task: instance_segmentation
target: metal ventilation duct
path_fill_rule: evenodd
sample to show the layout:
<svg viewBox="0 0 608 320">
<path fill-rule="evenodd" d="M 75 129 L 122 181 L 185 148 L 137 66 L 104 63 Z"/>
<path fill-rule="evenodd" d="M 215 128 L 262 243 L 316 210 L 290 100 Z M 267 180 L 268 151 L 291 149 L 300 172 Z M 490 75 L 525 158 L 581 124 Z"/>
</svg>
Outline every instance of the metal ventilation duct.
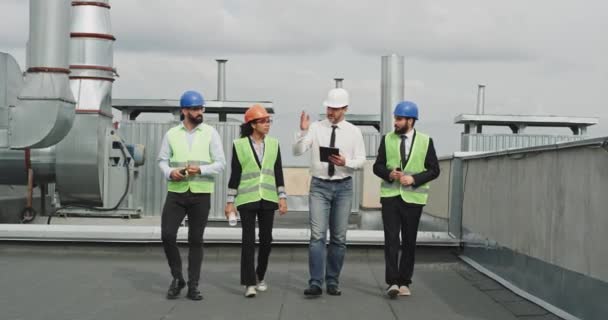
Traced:
<svg viewBox="0 0 608 320">
<path fill-rule="evenodd" d="M 478 87 L 477 106 L 477 114 L 481 115 L 485 113 L 485 85 L 479 84 Z"/>
<path fill-rule="evenodd" d="M 226 62 L 229 60 L 223 59 L 217 59 L 218 66 L 217 87 L 217 100 L 220 101 L 225 101 L 226 99 Z"/>
<path fill-rule="evenodd" d="M 112 183 L 106 179 L 117 179 L 123 181 L 115 186 L 118 191 L 125 188 L 118 185 L 124 184 L 125 169 L 119 170 L 111 176 L 104 173 L 105 167 L 112 162 L 113 155 L 124 147 L 112 126 L 111 96 L 112 84 L 114 80 L 113 55 L 113 44 L 115 39 L 111 32 L 109 1 L 76 1 L 72 2 L 71 47 L 69 59 L 71 72 L 70 85 L 77 101 L 74 125 L 67 137 L 57 147 L 56 178 L 62 204 L 77 202 L 99 206 L 104 205 L 105 186 Z"/>
<path fill-rule="evenodd" d="M 19 95 L 16 107 L 10 110 L 10 147 L 14 149 L 37 148 L 45 148 L 56 144 L 64 138 L 72 126 L 74 115 L 74 99 L 68 85 L 68 60 L 70 9 L 70 0 L 30 0 L 30 27 L 29 40 L 27 49 L 28 67 L 24 86 Z"/>
<path fill-rule="evenodd" d="M 393 109 L 396 105 L 396 104 L 404 99 L 404 58 L 395 54 L 382 57 L 381 82 L 381 132 L 386 133 L 393 130 Z"/>
<path fill-rule="evenodd" d="M 9 106 L 15 106 L 18 102 L 17 97 L 23 86 L 23 77 L 22 72 L 17 62 L 11 55 L 0 52 L 0 148 L 9 148 Z"/>
</svg>

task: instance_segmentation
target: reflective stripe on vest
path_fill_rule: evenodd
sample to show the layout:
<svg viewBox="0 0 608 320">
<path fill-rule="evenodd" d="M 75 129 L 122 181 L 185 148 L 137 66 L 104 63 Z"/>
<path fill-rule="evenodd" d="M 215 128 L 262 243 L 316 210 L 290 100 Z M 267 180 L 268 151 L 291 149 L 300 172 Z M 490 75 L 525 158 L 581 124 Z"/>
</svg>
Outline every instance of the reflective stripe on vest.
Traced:
<svg viewBox="0 0 608 320">
<path fill-rule="evenodd" d="M 168 141 L 172 151 L 172 155 L 169 161 L 169 166 L 172 168 L 181 169 L 185 168 L 188 164 L 195 165 L 203 165 L 212 163 L 209 150 L 212 131 L 211 127 L 205 124 L 201 124 L 196 130 L 193 138 L 191 147 L 189 146 L 186 135 L 186 129 L 181 125 L 171 128 L 167 134 Z M 213 193 L 214 189 L 214 178 L 210 176 L 203 176 L 199 174 L 195 175 L 191 175 L 180 181 L 168 181 L 168 191 L 179 193 L 183 193 L 189 190 L 194 193 Z"/>
<path fill-rule="evenodd" d="M 270 137 L 266 137 L 264 141 L 264 154 L 261 160 L 261 169 L 258 165 L 248 136 L 234 141 L 235 149 L 242 169 L 240 182 L 235 203 L 237 207 L 244 204 L 259 201 L 263 199 L 271 202 L 278 203 L 278 196 L 275 178 L 274 168 L 278 154 L 279 144 L 277 139 Z"/>
<path fill-rule="evenodd" d="M 415 204 L 426 205 L 430 186 L 428 183 L 415 188 L 411 186 L 403 186 L 397 181 L 390 183 L 383 180 L 381 186 L 381 197 L 389 197 L 400 196 L 405 202 Z M 424 165 L 428 149 L 430 139 L 428 135 L 416 131 L 414 138 L 413 145 L 410 152 L 407 163 L 405 168 L 401 168 L 406 175 L 414 175 L 425 171 Z M 400 146 L 401 140 L 400 136 L 392 132 L 385 136 L 386 167 L 390 169 L 400 168 L 401 164 Z"/>
</svg>

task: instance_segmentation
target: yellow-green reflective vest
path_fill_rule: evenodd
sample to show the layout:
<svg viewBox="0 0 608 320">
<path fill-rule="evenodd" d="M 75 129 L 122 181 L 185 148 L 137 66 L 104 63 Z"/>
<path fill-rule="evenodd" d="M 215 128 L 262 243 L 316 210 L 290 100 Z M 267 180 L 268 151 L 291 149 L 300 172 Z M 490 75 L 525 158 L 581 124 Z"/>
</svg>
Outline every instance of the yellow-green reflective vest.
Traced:
<svg viewBox="0 0 608 320">
<path fill-rule="evenodd" d="M 279 147 L 279 143 L 277 139 L 267 136 L 264 141 L 265 145 L 263 158 L 261 161 L 261 169 L 258 165 L 248 137 L 235 140 L 234 144 L 237 155 L 242 168 L 240 183 L 238 187 L 237 196 L 235 200 L 235 205 L 238 206 L 249 203 L 259 201 L 263 199 L 271 202 L 278 203 L 278 194 L 275 180 L 274 167 L 277 159 Z"/>
<path fill-rule="evenodd" d="M 400 145 L 401 141 L 401 137 L 393 132 L 386 134 L 384 142 L 386 154 L 386 165 L 388 169 L 392 170 L 399 167 L 407 175 L 414 175 L 422 172 L 426 169 L 424 165 L 430 140 L 429 136 L 416 131 L 415 136 L 405 169 L 401 167 Z M 400 195 L 403 200 L 408 203 L 426 205 L 428 199 L 428 195 L 430 187 L 428 183 L 419 186 L 415 188 L 411 186 L 402 186 L 397 179 L 391 183 L 383 180 L 381 186 L 381 197 L 392 197 Z"/>
<path fill-rule="evenodd" d="M 181 169 L 186 168 L 188 164 L 195 165 L 205 165 L 211 163 L 210 151 L 210 141 L 213 128 L 205 124 L 201 124 L 196 128 L 191 147 L 189 147 L 186 135 L 186 128 L 182 125 L 177 126 L 170 129 L 167 134 L 169 144 L 172 151 L 172 155 L 169 161 L 170 168 Z M 180 181 L 168 181 L 168 191 L 179 193 L 183 193 L 189 190 L 193 193 L 213 193 L 214 189 L 214 178 L 209 176 L 191 175 Z"/>
</svg>

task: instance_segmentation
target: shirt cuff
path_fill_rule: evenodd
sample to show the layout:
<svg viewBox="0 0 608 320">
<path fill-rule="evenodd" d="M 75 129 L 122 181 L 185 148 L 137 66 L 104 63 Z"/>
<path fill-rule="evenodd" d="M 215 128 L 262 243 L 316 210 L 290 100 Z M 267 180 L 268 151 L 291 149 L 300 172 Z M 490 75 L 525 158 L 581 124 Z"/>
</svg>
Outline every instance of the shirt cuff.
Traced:
<svg viewBox="0 0 608 320">
<path fill-rule="evenodd" d="M 171 179 L 171 173 L 173 169 L 171 168 L 169 168 L 169 170 L 164 171 L 164 176 L 165 174 L 166 179 L 170 181 Z"/>
<path fill-rule="evenodd" d="M 235 189 L 229 188 L 227 192 L 227 198 L 226 202 L 229 203 L 234 203 L 237 195 L 237 189 Z"/>
<path fill-rule="evenodd" d="M 279 186 L 277 189 L 278 197 L 281 199 L 286 199 L 287 197 L 287 195 L 285 191 L 285 187 L 283 186 Z"/>
<path fill-rule="evenodd" d="M 353 169 L 354 169 L 352 165 L 352 160 L 350 159 L 345 159 L 345 167 L 347 167 Z"/>
</svg>

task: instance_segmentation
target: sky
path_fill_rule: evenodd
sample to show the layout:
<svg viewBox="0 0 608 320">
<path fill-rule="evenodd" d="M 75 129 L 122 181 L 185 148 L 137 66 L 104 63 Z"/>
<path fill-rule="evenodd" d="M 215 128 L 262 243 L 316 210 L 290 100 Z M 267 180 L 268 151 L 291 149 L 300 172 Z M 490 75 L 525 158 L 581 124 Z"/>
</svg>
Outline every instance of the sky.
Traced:
<svg viewBox="0 0 608 320">
<path fill-rule="evenodd" d="M 486 84 L 486 113 L 597 117 L 601 123 L 589 129 L 590 136 L 608 136 L 608 109 L 604 100 L 608 82 L 608 2 L 598 0 L 578 1 L 550 0 L 524 1 L 445 0 L 305 1 L 251 0 L 201 1 L 121 0 L 111 2 L 112 33 L 116 36 L 114 64 L 120 75 L 113 87 L 113 98 L 150 98 L 177 99 L 184 90 L 193 89 L 201 91 L 207 99 L 216 99 L 217 58 L 227 58 L 227 99 L 232 100 L 271 100 L 277 113 L 275 129 L 282 134 L 297 126 L 297 114 L 304 109 L 313 114 L 325 112 L 322 103 L 336 76 L 344 78 L 344 86 L 351 94 L 350 114 L 378 114 L 380 110 L 380 84 L 381 56 L 395 53 L 405 57 L 405 98 L 416 102 L 421 110 L 417 128 L 433 136 L 439 154 L 445 155 L 458 150 L 462 127 L 453 123 L 456 115 L 475 112 L 477 84 Z M 28 0 L 1 0 L 0 5 L 0 51 L 10 53 L 25 68 L 25 45 L 28 35 Z M 569 134 L 569 130 L 561 129 L 558 133 Z"/>
</svg>

